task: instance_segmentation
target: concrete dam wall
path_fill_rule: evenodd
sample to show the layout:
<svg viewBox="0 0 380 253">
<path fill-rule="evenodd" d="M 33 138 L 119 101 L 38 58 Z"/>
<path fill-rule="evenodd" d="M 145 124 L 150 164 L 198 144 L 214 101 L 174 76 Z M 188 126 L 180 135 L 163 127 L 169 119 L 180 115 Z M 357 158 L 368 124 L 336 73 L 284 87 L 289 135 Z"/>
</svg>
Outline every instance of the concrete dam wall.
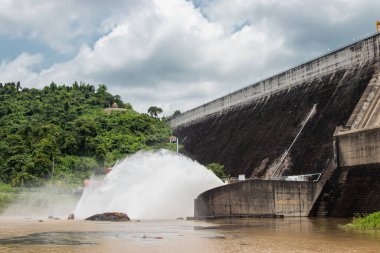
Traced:
<svg viewBox="0 0 380 253">
<path fill-rule="evenodd" d="M 309 216 L 313 215 L 322 216 L 351 216 L 355 213 L 368 213 L 380 210 L 380 126 L 379 122 L 380 110 L 380 69 L 378 69 L 367 86 L 349 119 L 345 125 L 337 127 L 332 138 L 333 158 L 317 179 L 313 181 L 283 181 L 285 178 L 276 178 L 276 180 L 265 180 L 251 179 L 209 190 L 199 195 L 195 201 L 195 217 L 264 217 L 281 215 L 286 216 Z"/>
<path fill-rule="evenodd" d="M 278 175 L 290 175 L 322 172 L 333 158 L 332 138 L 336 127 L 346 123 L 367 86 L 374 73 L 379 61 L 380 35 L 375 35 L 334 52 L 258 83 L 182 114 L 168 122 L 174 130 L 174 133 L 183 141 L 184 153 L 203 164 L 217 162 L 224 165 L 227 171 L 232 177 L 244 173 L 246 177 L 265 178 L 271 175 L 282 155 L 289 147 L 314 104 L 317 105 L 316 113 L 308 122 L 290 151 L 286 160 L 281 167 Z"/>
<path fill-rule="evenodd" d="M 205 164 L 216 162 L 224 165 L 228 174 L 232 176 L 244 174 L 249 180 L 213 189 L 201 194 L 195 201 L 195 213 L 196 217 L 207 216 L 231 216 L 274 215 L 296 216 L 321 215 L 350 216 L 355 212 L 380 210 L 380 201 L 372 202 L 380 197 L 380 143 L 380 74 L 379 61 L 380 35 L 377 34 L 306 63 L 182 114 L 168 122 L 184 145 L 183 153 Z M 320 179 L 315 182 L 295 182 L 268 180 L 273 177 L 307 174 L 322 173 Z M 361 196 L 355 194 L 355 189 L 362 190 Z M 365 186 L 359 182 L 366 182 Z"/>
</svg>

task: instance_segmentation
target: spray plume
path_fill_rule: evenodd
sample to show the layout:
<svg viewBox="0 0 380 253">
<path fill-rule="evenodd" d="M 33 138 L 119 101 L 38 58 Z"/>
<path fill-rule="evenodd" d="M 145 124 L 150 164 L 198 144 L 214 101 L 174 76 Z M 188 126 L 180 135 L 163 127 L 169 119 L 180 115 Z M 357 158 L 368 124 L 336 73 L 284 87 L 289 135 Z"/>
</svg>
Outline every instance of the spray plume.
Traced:
<svg viewBox="0 0 380 253">
<path fill-rule="evenodd" d="M 128 157 L 115 166 L 112 170 L 103 180 L 96 184 L 92 184 L 85 188 L 83 194 L 74 211 L 75 217 L 81 218 L 85 218 L 94 214 L 106 212 L 124 212 L 134 219 L 160 219 L 181 217 L 193 215 L 194 201 L 198 194 L 206 190 L 222 185 L 223 182 L 203 166 L 196 162 L 184 156 L 165 150 L 161 150 L 155 152 L 141 151 L 134 155 Z"/>
</svg>

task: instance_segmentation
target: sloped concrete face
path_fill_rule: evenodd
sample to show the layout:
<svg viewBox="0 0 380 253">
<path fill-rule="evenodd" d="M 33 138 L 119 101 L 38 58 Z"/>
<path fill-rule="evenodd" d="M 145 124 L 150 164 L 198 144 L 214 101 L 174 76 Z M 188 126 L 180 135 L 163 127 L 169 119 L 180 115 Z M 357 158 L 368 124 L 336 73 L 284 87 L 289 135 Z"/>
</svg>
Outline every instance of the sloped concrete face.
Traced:
<svg viewBox="0 0 380 253">
<path fill-rule="evenodd" d="M 360 99 L 346 125 L 342 127 L 338 127 L 334 137 L 337 141 L 338 159 L 339 159 L 338 164 L 340 168 L 365 165 L 376 164 L 380 166 L 380 69 L 378 69 L 374 75 Z"/>
<path fill-rule="evenodd" d="M 380 126 L 380 68 L 378 68 L 370 81 L 355 108 L 344 128 L 338 129 L 339 133 L 338 134 L 348 130 L 371 128 Z"/>
</svg>

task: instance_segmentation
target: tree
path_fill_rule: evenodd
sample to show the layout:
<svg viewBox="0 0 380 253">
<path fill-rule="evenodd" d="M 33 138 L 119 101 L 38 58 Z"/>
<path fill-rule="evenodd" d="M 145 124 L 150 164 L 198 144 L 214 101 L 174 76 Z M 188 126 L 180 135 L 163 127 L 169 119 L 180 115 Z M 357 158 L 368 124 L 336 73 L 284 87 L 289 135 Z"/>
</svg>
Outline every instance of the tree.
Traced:
<svg viewBox="0 0 380 253">
<path fill-rule="evenodd" d="M 164 111 L 160 108 L 155 106 L 151 106 L 150 108 L 149 106 L 147 113 L 148 111 L 148 113 L 151 117 L 158 118 L 158 114 L 160 114 Z"/>
<path fill-rule="evenodd" d="M 216 176 L 220 178 L 224 178 L 228 177 L 224 170 L 224 165 L 222 165 L 218 163 L 213 163 L 206 165 L 207 168 L 213 172 Z"/>
<path fill-rule="evenodd" d="M 176 112 L 175 110 L 171 117 L 172 118 L 177 117 L 175 116 L 181 115 L 181 114 L 180 110 L 176 110 Z"/>
<path fill-rule="evenodd" d="M 12 180 L 11 185 L 14 186 L 20 187 L 29 186 L 35 186 L 39 184 L 39 179 L 36 177 L 32 175 L 27 172 L 19 172 Z"/>
<path fill-rule="evenodd" d="M 17 91 L 21 90 L 22 88 L 20 82 L 19 81 L 16 83 L 16 87 Z"/>
<path fill-rule="evenodd" d="M 51 82 L 50 85 L 50 89 L 53 90 L 53 91 L 57 89 L 57 85 L 53 82 Z"/>
</svg>

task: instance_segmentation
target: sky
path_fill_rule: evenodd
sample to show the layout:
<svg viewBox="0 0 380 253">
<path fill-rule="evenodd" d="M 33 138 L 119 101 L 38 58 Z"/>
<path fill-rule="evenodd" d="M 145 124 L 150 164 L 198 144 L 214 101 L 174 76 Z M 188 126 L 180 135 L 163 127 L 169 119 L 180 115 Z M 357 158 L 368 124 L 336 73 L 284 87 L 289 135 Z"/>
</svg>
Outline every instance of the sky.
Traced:
<svg viewBox="0 0 380 253">
<path fill-rule="evenodd" d="M 106 84 L 111 93 L 120 95 L 125 102 L 131 103 L 134 109 L 144 113 L 152 105 L 161 107 L 168 116 L 175 110 L 183 112 L 246 86 L 374 33 L 376 20 L 380 18 L 380 0 L 331 0 L 327 1 L 295 0 L 117 0 L 0 0 L 0 83 L 21 81 L 21 87 L 40 88 L 52 83 L 71 85 L 75 80 L 95 85 Z"/>
</svg>

